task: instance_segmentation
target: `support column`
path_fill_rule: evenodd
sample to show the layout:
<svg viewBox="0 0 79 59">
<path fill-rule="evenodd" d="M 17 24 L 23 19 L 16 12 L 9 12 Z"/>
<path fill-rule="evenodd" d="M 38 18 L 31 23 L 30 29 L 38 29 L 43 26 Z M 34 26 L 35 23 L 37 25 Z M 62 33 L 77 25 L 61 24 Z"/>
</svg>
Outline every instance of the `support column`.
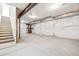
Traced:
<svg viewBox="0 0 79 59">
<path fill-rule="evenodd" d="M 26 24 L 29 26 L 27 27 L 28 33 L 32 33 L 32 29 L 31 24 Z"/>
</svg>

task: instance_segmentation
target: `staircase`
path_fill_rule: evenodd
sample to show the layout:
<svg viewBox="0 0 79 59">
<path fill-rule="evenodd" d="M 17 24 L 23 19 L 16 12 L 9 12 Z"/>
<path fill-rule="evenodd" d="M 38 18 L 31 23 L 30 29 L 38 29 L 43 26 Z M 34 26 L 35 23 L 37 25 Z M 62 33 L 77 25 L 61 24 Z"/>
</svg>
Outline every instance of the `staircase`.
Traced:
<svg viewBox="0 0 79 59">
<path fill-rule="evenodd" d="M 5 47 L 7 47 L 7 44 L 11 43 L 11 42 L 14 42 L 14 38 L 13 38 L 12 29 L 11 29 L 10 19 L 8 17 L 2 17 L 1 24 L 0 24 L 0 49 L 1 47 L 3 48 L 4 46 L 3 45 L 5 45 Z M 8 45 L 8 46 L 10 46 Z M 10 44 L 11 45 L 11 44 Z M 3 46 L 3 47 L 2 46 Z"/>
</svg>

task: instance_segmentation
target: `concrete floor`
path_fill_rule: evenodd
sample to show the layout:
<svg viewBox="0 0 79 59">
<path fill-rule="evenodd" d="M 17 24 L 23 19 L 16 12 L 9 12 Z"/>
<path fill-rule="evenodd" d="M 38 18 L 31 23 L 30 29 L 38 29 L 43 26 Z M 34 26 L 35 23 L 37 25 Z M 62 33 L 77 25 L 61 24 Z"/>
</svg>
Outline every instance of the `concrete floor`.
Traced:
<svg viewBox="0 0 79 59">
<path fill-rule="evenodd" d="M 12 47 L 8 48 L 4 51 L 2 52 L 9 51 L 4 54 L 1 55 L 10 56 L 79 56 L 79 40 L 67 39 L 59 38 L 55 37 L 45 36 L 33 34 L 30 34 L 26 35 L 28 34 L 24 35 L 26 34 L 22 35 L 21 39 L 23 40 L 19 41 L 21 42 Z"/>
</svg>

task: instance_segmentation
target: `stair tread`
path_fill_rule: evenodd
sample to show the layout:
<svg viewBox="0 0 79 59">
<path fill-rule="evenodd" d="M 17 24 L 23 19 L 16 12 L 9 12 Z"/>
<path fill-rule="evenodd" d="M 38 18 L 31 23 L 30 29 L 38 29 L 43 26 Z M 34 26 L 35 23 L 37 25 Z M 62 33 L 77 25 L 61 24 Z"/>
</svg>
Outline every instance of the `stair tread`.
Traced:
<svg viewBox="0 0 79 59">
<path fill-rule="evenodd" d="M 11 27 L 9 26 L 0 26 L 0 27 L 4 28 L 7 27 Z"/>
<path fill-rule="evenodd" d="M 4 41 L 15 40 L 13 39 L 8 39 L 4 40 L 0 40 L 0 42 Z"/>
<path fill-rule="evenodd" d="M 12 29 L 0 29 L 0 31 L 12 31 Z"/>
<path fill-rule="evenodd" d="M 13 39 L 13 36 L 2 36 L 4 37 L 0 37 L 0 40 L 12 39 Z"/>
<path fill-rule="evenodd" d="M 5 25 L 0 25 L 0 27 L 9 27 L 10 25 L 9 26 Z"/>
<path fill-rule="evenodd" d="M 10 29 L 12 27 L 9 26 L 7 27 L 0 27 L 0 29 L 5 29 L 6 28 Z"/>
<path fill-rule="evenodd" d="M 13 33 L 11 33 L 0 33 L 0 35 L 9 35 Z"/>
<path fill-rule="evenodd" d="M 9 36 L 14 36 L 11 34 L 4 34 L 0 35 L 0 37 Z"/>
<path fill-rule="evenodd" d="M 0 29 L 0 31 L 11 31 L 11 29 L 6 30 L 4 29 Z"/>
<path fill-rule="evenodd" d="M 0 27 L 0 29 L 10 29 L 10 27 Z"/>
<path fill-rule="evenodd" d="M 11 30 L 0 30 L 0 32 L 11 32 Z"/>
<path fill-rule="evenodd" d="M 9 28 L 1 29 L 0 27 L 0 30 L 13 30 L 11 29 L 7 29 Z"/>
<path fill-rule="evenodd" d="M 13 34 L 11 33 L 0 33 L 0 35 L 9 34 Z"/>
<path fill-rule="evenodd" d="M 6 37 L 12 37 L 13 35 L 9 36 L 3 36 Z M 1 37 L 0 36 L 0 38 L 1 38 Z"/>
<path fill-rule="evenodd" d="M 5 27 L 12 27 L 10 26 L 5 26 L 1 25 L 0 27 L 4 28 Z"/>
<path fill-rule="evenodd" d="M 12 27 L 10 25 L 4 26 L 5 25 L 0 25 L 0 27 Z"/>
<path fill-rule="evenodd" d="M 1 30 L 12 30 L 10 29 L 0 29 Z"/>
<path fill-rule="evenodd" d="M 0 33 L 1 34 L 13 34 L 11 33 Z"/>
<path fill-rule="evenodd" d="M 1 33 L 13 33 L 11 32 L 0 32 Z"/>
<path fill-rule="evenodd" d="M 12 32 L 8 30 L 3 30 L 1 31 L 0 29 L 0 32 Z"/>
<path fill-rule="evenodd" d="M 9 28 L 9 25 L 8 27 L 6 26 L 0 26 L 0 28 Z"/>
<path fill-rule="evenodd" d="M 11 39 L 8 39 L 10 40 L 6 40 L 0 41 L 0 44 L 12 42 L 15 40 Z"/>
</svg>

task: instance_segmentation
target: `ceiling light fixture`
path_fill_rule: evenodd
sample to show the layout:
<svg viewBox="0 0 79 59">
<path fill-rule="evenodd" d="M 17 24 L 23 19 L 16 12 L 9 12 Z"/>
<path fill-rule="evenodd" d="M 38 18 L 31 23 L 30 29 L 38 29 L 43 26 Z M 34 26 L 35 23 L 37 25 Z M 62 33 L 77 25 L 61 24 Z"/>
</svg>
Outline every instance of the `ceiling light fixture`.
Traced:
<svg viewBox="0 0 79 59">
<path fill-rule="evenodd" d="M 51 4 L 51 9 L 55 10 L 56 9 L 60 8 L 61 5 L 63 5 L 63 3 L 56 3 L 52 5 Z"/>
<path fill-rule="evenodd" d="M 34 14 L 27 15 L 31 18 L 36 18 L 38 17 Z"/>
<path fill-rule="evenodd" d="M 25 20 L 21 20 L 22 23 L 26 23 L 26 21 Z"/>
</svg>

